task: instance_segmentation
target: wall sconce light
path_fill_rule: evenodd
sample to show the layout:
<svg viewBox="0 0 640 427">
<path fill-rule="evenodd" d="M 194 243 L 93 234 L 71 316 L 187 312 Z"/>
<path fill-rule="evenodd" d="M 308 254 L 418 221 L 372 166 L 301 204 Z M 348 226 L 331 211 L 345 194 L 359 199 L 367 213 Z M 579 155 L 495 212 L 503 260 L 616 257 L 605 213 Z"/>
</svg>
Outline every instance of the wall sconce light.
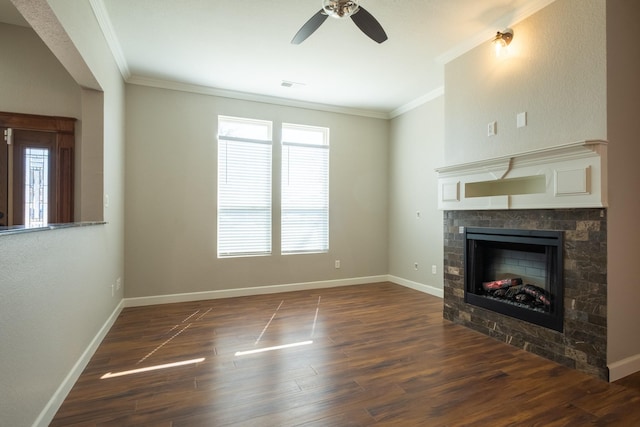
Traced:
<svg viewBox="0 0 640 427">
<path fill-rule="evenodd" d="M 494 46 L 496 52 L 496 56 L 500 56 L 502 51 L 510 44 L 513 39 L 513 29 L 508 28 L 502 31 L 503 32 L 498 31 L 492 42 Z"/>
</svg>

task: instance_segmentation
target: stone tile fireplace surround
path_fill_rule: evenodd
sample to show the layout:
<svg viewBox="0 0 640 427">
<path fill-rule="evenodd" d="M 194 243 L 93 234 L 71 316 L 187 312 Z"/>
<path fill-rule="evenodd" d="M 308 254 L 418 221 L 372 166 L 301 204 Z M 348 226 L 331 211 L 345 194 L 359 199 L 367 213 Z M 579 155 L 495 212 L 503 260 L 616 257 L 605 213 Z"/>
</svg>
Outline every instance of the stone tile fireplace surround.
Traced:
<svg viewBox="0 0 640 427">
<path fill-rule="evenodd" d="M 606 353 L 607 343 L 607 248 L 606 209 L 554 209 L 550 210 L 449 211 L 444 211 L 444 318 L 559 363 L 607 380 L 608 376 Z M 539 229 L 564 231 L 564 331 L 560 332 L 464 303 L 464 236 L 460 232 L 460 227 L 482 227 L 539 230 Z"/>
<path fill-rule="evenodd" d="M 444 245 L 444 318 L 574 369 L 608 380 L 607 351 L 607 146 L 605 141 L 583 141 L 510 156 L 438 168 L 438 204 L 443 213 Z M 496 229 L 561 231 L 563 238 L 563 298 L 562 331 L 541 326 L 465 302 L 465 227 L 482 227 Z"/>
</svg>

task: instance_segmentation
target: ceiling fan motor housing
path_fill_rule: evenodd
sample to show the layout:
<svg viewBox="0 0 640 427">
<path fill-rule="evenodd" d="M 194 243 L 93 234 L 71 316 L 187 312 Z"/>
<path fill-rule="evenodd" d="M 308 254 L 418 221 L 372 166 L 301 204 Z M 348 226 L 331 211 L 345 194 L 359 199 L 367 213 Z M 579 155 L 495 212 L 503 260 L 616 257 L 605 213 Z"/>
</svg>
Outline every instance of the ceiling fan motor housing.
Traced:
<svg viewBox="0 0 640 427">
<path fill-rule="evenodd" d="M 338 19 L 348 17 L 352 15 L 357 12 L 359 8 L 358 1 L 354 0 L 323 0 L 323 10 L 327 15 Z"/>
<path fill-rule="evenodd" d="M 340 19 L 350 17 L 357 27 L 370 38 L 379 44 L 386 41 L 388 37 L 379 22 L 364 8 L 359 6 L 359 0 L 322 0 L 322 8 L 317 12 L 302 26 L 291 41 L 292 44 L 300 44 L 316 31 L 329 16 Z"/>
</svg>

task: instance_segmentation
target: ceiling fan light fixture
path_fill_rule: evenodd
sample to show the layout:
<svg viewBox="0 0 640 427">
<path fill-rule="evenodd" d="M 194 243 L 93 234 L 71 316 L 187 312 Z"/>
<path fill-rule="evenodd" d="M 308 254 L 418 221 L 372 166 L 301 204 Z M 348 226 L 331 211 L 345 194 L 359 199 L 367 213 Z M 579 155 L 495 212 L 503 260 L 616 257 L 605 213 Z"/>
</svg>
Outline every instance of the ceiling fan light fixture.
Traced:
<svg viewBox="0 0 640 427">
<path fill-rule="evenodd" d="M 322 5 L 323 11 L 329 16 L 339 19 L 349 17 L 357 12 L 359 9 L 358 0 L 323 0 Z"/>
</svg>

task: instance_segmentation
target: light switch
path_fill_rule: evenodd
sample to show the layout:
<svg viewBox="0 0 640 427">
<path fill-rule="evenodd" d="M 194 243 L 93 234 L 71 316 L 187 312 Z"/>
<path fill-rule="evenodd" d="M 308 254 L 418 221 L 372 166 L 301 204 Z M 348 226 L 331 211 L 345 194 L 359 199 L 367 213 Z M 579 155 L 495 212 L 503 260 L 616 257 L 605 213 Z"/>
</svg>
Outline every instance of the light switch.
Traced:
<svg viewBox="0 0 640 427">
<path fill-rule="evenodd" d="M 527 114 L 526 112 L 522 112 L 517 114 L 517 128 L 521 128 L 527 126 Z"/>
</svg>

